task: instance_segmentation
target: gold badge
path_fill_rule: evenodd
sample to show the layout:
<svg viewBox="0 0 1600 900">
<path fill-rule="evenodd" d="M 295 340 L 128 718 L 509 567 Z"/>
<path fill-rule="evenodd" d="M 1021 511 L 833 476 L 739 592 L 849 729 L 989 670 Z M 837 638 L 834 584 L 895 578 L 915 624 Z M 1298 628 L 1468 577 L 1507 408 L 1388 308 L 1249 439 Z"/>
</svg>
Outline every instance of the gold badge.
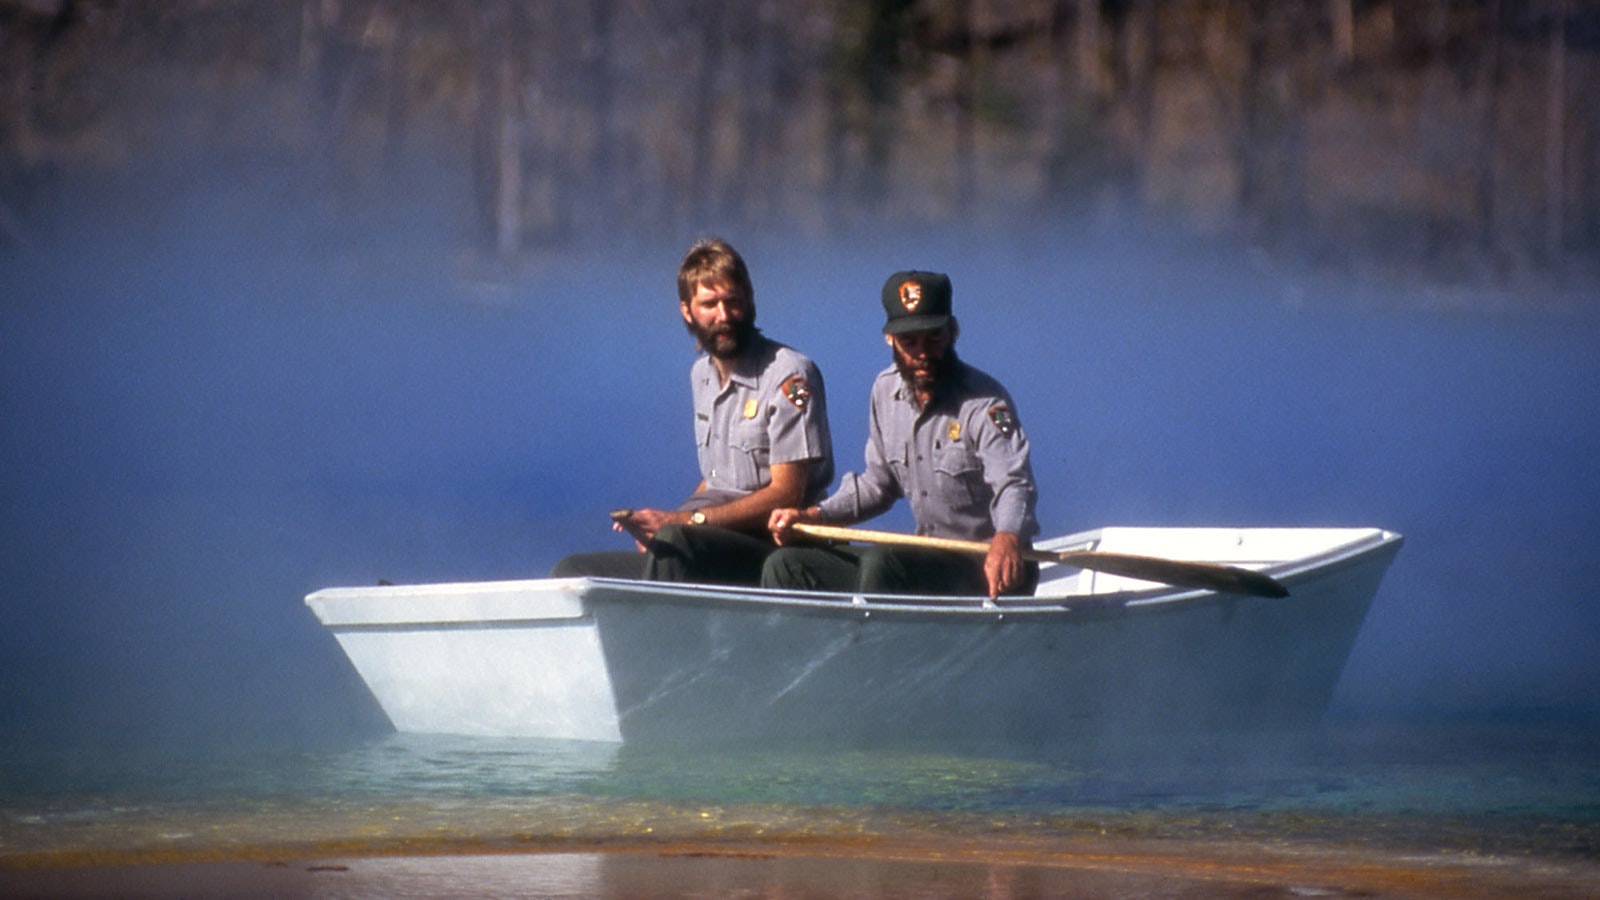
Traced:
<svg viewBox="0 0 1600 900">
<path fill-rule="evenodd" d="M 754 398 L 749 398 L 745 403 L 743 410 L 743 416 L 747 419 L 751 419 L 755 418 L 759 410 L 759 402 Z"/>
<path fill-rule="evenodd" d="M 947 437 L 952 442 L 959 441 L 961 434 L 961 425 L 959 421 L 951 420 L 947 427 Z"/>
<path fill-rule="evenodd" d="M 899 299 L 904 309 L 908 312 L 915 312 L 922 302 L 922 289 L 919 283 L 909 280 L 901 284 L 899 291 Z"/>
</svg>

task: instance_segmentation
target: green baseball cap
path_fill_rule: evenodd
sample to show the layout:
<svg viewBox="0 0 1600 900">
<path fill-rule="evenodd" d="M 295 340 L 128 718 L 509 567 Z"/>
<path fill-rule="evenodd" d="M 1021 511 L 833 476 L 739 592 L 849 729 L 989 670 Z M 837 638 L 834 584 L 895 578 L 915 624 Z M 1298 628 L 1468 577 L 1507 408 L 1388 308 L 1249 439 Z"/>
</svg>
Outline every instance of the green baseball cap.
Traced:
<svg viewBox="0 0 1600 900">
<path fill-rule="evenodd" d="M 886 281 L 882 290 L 882 301 L 887 317 L 883 332 L 890 335 L 938 329 L 951 320 L 952 287 L 950 280 L 945 274 L 912 270 L 897 272 Z"/>
</svg>

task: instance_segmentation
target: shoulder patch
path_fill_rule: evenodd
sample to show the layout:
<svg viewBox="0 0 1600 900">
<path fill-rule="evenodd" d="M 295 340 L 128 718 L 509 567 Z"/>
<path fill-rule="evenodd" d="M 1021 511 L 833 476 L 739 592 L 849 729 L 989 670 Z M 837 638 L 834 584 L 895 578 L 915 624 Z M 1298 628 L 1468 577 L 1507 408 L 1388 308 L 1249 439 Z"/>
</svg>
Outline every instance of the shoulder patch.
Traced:
<svg viewBox="0 0 1600 900">
<path fill-rule="evenodd" d="M 809 386 L 805 378 L 799 375 L 793 375 L 781 383 L 780 390 L 783 395 L 795 408 L 804 411 L 809 404 L 811 397 Z"/>
<path fill-rule="evenodd" d="M 988 415 L 990 419 L 1003 435 L 1010 437 L 1018 430 L 1018 423 L 1006 404 L 998 404 L 988 409 Z"/>
</svg>

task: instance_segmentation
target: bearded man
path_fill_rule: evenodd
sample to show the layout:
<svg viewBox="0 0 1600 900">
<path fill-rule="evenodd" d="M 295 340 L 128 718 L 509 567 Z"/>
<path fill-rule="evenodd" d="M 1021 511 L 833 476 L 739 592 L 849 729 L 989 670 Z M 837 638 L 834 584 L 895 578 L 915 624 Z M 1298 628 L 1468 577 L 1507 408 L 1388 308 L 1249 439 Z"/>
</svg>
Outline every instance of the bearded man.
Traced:
<svg viewBox="0 0 1600 900">
<path fill-rule="evenodd" d="M 864 472 L 845 474 L 837 491 L 816 505 L 780 508 L 772 512 L 768 525 L 777 544 L 790 543 L 794 523 L 852 524 L 884 513 L 902 496 L 910 502 L 918 534 L 990 543 L 984 559 L 942 550 L 894 546 L 783 547 L 766 558 L 761 581 L 763 587 L 869 593 L 973 595 L 1030 594 L 1038 580 L 1038 564 L 1022 560 L 1021 553 L 1039 529 L 1035 519 L 1036 490 L 1029 459 L 1029 446 L 1008 391 L 992 377 L 961 361 L 954 350 L 960 327 L 951 312 L 952 286 L 947 275 L 912 270 L 891 275 L 880 293 L 887 320 L 883 329 L 894 363 L 877 376 L 871 391 L 869 429 Z"/>
<path fill-rule="evenodd" d="M 756 584 L 765 558 L 774 548 L 767 527 L 773 509 L 813 503 L 824 494 L 834 475 L 823 378 L 815 364 L 803 354 L 766 337 L 757 328 L 754 288 L 744 260 L 726 241 L 711 238 L 694 244 L 680 264 L 677 283 L 682 318 L 700 353 L 690 369 L 696 448 L 702 479 L 689 498 L 673 510 L 642 508 L 615 513 L 613 528 L 632 535 L 643 552 L 579 553 L 557 563 L 550 575 L 564 577 L 587 575 L 728 584 Z"/>
</svg>

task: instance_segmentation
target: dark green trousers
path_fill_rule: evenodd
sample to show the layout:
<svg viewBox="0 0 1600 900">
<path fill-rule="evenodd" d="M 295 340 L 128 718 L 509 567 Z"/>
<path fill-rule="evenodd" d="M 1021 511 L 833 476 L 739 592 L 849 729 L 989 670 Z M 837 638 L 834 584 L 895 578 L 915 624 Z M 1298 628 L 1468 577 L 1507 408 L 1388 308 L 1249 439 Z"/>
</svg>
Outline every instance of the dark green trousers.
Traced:
<svg viewBox="0 0 1600 900">
<path fill-rule="evenodd" d="M 828 547 L 786 547 L 775 550 L 766 559 L 761 574 L 761 587 L 873 594 L 920 594 L 958 596 L 972 595 L 987 596 L 988 588 L 981 557 L 922 548 L 886 546 L 832 546 Z M 1005 593 L 1009 596 L 1031 595 L 1038 579 L 1038 564 L 1028 563 L 1023 584 Z"/>
<path fill-rule="evenodd" d="M 561 559 L 550 569 L 549 576 L 563 578 L 586 577 L 599 577 L 637 580 L 643 577 L 645 554 L 635 551 L 606 551 L 572 554 Z"/>
<path fill-rule="evenodd" d="M 586 576 L 727 585 L 755 585 L 760 582 L 763 560 L 775 549 L 771 542 L 745 533 L 715 526 L 671 525 L 661 529 L 647 547 L 647 552 L 619 551 L 574 554 L 559 561 L 550 571 L 550 577 L 581 577 Z"/>
</svg>

